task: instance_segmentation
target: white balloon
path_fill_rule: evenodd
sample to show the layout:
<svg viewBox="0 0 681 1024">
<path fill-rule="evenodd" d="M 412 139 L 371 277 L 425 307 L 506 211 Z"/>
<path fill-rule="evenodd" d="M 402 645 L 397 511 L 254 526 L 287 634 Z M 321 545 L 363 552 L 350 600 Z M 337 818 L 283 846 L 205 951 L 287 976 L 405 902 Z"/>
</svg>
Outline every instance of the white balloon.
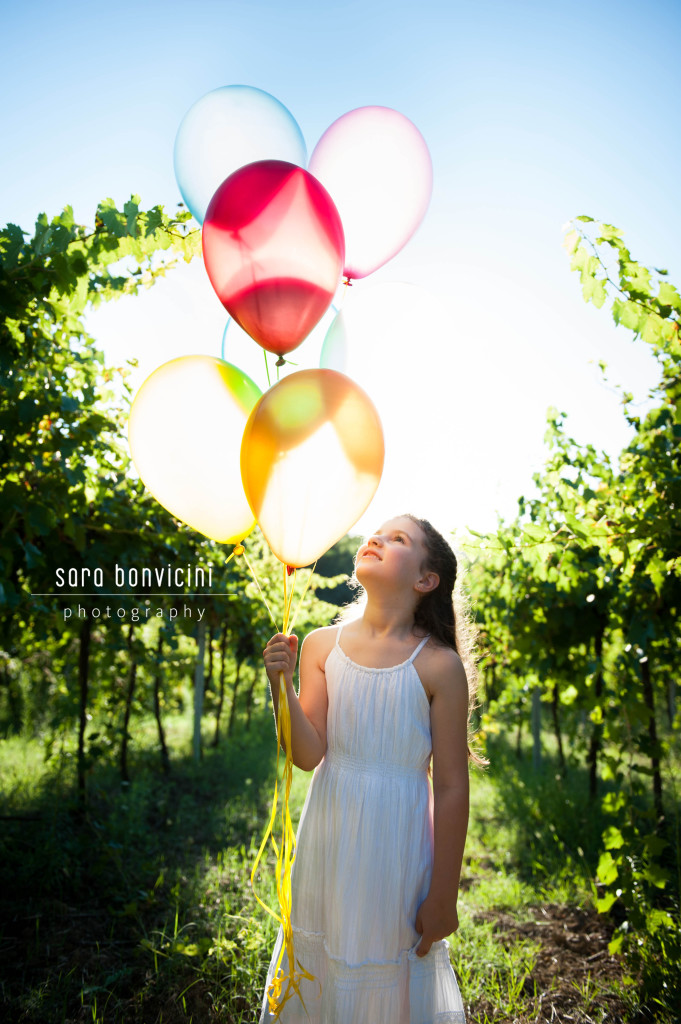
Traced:
<svg viewBox="0 0 681 1024">
<path fill-rule="evenodd" d="M 309 168 L 329 192 L 340 214 L 345 236 L 346 252 L 344 274 L 350 278 L 362 278 L 373 272 L 399 252 L 413 234 L 425 215 L 432 189 L 432 163 L 426 143 L 416 126 L 402 114 L 387 107 L 371 106 L 350 111 L 332 124 L 321 137 L 311 156 Z"/>
<path fill-rule="evenodd" d="M 383 425 L 385 440 L 385 462 L 382 479 L 369 511 L 358 528 L 373 531 L 385 520 L 408 510 L 432 518 L 432 511 L 447 502 L 453 511 L 450 526 L 455 522 L 461 488 L 470 484 L 463 482 L 457 470 L 462 447 L 469 450 L 476 425 L 465 420 L 463 394 L 479 388 L 481 395 L 481 415 L 488 415 L 484 405 L 484 389 L 468 375 L 470 359 L 466 354 L 466 339 L 457 337 L 451 314 L 440 297 L 421 286 L 399 282 L 365 283 L 348 288 L 340 310 L 328 332 L 322 349 L 321 366 L 346 374 L 362 387 L 373 401 Z"/>
<path fill-rule="evenodd" d="M 260 389 L 239 369 L 213 356 L 191 355 L 169 361 L 156 369 L 137 392 L 130 411 L 128 433 L 131 455 L 140 477 L 155 499 L 173 515 L 207 536 L 221 542 L 239 542 L 253 529 L 254 519 L 243 490 L 240 468 L 240 450 L 243 431 L 251 410 L 260 396 Z"/>
</svg>

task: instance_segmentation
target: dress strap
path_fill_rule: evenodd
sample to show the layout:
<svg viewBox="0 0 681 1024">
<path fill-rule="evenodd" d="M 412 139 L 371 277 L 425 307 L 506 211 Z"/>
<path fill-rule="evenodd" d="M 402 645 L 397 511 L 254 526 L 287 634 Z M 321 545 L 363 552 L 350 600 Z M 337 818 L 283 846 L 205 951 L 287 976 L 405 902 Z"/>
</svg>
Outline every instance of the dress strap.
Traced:
<svg viewBox="0 0 681 1024">
<path fill-rule="evenodd" d="M 340 647 L 340 638 L 344 623 L 340 623 L 342 624 L 339 624 L 336 636 L 335 646 Z"/>
<path fill-rule="evenodd" d="M 408 662 L 412 662 L 422 649 L 430 638 L 430 635 L 426 635 L 421 641 L 412 654 L 408 660 Z"/>
</svg>

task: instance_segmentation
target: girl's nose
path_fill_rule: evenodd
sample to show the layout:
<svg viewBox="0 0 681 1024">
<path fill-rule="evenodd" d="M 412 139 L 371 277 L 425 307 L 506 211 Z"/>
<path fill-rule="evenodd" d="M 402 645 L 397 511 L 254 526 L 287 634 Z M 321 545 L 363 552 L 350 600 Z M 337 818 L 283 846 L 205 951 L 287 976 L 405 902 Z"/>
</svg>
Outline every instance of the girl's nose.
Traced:
<svg viewBox="0 0 681 1024">
<path fill-rule="evenodd" d="M 380 534 L 375 534 L 371 536 L 367 540 L 368 545 L 381 546 L 383 542 L 382 538 Z"/>
</svg>

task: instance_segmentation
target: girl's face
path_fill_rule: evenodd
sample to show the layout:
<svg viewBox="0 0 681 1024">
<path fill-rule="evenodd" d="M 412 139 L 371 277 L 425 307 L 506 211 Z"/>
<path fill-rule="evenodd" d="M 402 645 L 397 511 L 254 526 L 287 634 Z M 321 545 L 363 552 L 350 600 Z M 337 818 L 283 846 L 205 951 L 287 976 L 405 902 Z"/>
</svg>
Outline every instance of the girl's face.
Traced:
<svg viewBox="0 0 681 1024">
<path fill-rule="evenodd" d="M 414 587 L 428 574 L 424 569 L 427 554 L 424 535 L 420 527 L 410 519 L 405 517 L 398 517 L 385 523 L 360 546 L 355 561 L 355 569 L 358 580 L 364 586 L 378 580 Z"/>
</svg>

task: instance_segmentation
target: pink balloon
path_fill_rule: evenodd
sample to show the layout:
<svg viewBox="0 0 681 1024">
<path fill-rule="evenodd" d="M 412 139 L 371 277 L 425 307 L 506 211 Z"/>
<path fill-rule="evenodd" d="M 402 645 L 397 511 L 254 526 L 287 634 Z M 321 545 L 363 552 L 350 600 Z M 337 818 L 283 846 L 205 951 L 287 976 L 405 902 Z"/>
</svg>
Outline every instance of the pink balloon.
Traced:
<svg viewBox="0 0 681 1024">
<path fill-rule="evenodd" d="M 309 169 L 329 192 L 340 214 L 345 236 L 345 259 L 344 274 L 349 278 L 362 278 L 373 272 L 397 254 L 417 229 L 425 214 L 432 190 L 432 163 L 426 143 L 416 126 L 405 116 L 390 108 L 371 106 L 356 109 L 340 117 L 325 132 L 312 153 Z"/>
<path fill-rule="evenodd" d="M 203 255 L 208 276 L 220 300 L 237 323 L 266 350 L 283 356 L 302 342 L 321 319 L 331 303 L 340 279 L 344 255 L 343 230 L 338 212 L 324 187 L 306 170 L 284 161 L 265 160 L 246 165 L 229 176 L 216 191 L 207 209 L 203 225 Z"/>
</svg>

